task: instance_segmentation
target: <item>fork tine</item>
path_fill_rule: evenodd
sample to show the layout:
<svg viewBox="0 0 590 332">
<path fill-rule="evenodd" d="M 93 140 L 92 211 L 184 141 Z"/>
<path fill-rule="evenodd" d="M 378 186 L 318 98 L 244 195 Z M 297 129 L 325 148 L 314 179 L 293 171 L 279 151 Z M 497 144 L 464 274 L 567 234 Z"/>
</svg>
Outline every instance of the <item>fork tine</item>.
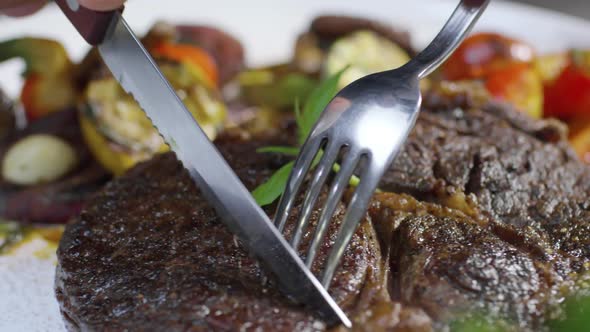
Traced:
<svg viewBox="0 0 590 332">
<path fill-rule="evenodd" d="M 300 241 L 304 230 L 308 225 L 311 213 L 323 186 L 339 154 L 341 146 L 337 145 L 330 141 L 324 150 L 324 154 L 321 159 L 316 170 L 311 184 L 307 192 L 293 236 L 291 240 L 291 244 L 294 249 L 297 250 Z"/>
<path fill-rule="evenodd" d="M 380 176 L 361 176 L 360 182 L 355 191 L 347 209 L 347 211 L 337 237 L 329 255 L 322 278 L 322 284 L 327 290 L 334 273 L 347 246 L 356 230 L 361 219 L 365 214 L 366 209 L 375 190 L 379 182 Z M 374 170 L 365 169 L 362 174 L 375 174 Z"/>
<path fill-rule="evenodd" d="M 310 269 L 317 253 L 318 248 L 327 232 L 329 223 L 336 208 L 358 163 L 358 156 L 353 150 L 349 150 L 346 155 L 345 159 L 342 163 L 341 168 L 335 178 L 329 193 L 328 198 L 321 214 L 311 242 L 305 262 L 308 268 Z"/>
<path fill-rule="evenodd" d="M 280 232 L 283 232 L 289 213 L 307 173 L 319 149 L 325 138 L 318 138 L 305 143 L 295 163 L 292 171 L 290 175 L 284 192 L 279 202 L 275 218 L 275 224 Z"/>
</svg>

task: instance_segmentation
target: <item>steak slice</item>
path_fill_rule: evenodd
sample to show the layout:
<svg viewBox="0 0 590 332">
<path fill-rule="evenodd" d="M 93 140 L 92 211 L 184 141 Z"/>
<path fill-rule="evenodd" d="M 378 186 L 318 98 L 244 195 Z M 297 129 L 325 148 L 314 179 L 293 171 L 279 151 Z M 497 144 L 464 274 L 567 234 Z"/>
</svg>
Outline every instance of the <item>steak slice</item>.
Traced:
<svg viewBox="0 0 590 332">
<path fill-rule="evenodd" d="M 382 231 L 380 235 L 387 238 L 384 242 L 389 243 L 391 275 L 390 293 L 393 299 L 424 309 L 440 328 L 453 321 L 468 318 L 470 314 L 484 313 L 491 318 L 517 322 L 522 329 L 538 331 L 542 326 L 546 313 L 558 304 L 557 299 L 550 296 L 566 281 L 560 272 L 564 264 L 560 256 L 546 254 L 550 252 L 534 234 L 518 232 L 508 226 L 487 221 L 474 219 L 461 211 L 429 203 L 422 203 L 409 196 L 389 193 L 380 193 L 375 196 L 370 212 L 373 221 L 382 230 L 390 227 L 390 233 Z"/>
<path fill-rule="evenodd" d="M 575 229 L 587 229 L 590 225 L 590 168 L 582 163 L 568 145 L 564 128 L 556 121 L 531 119 L 505 105 L 492 102 L 474 85 L 463 87 L 452 83 L 443 83 L 425 96 L 422 111 L 415 127 L 402 151 L 380 184 L 381 190 L 408 193 L 419 199 L 441 202 L 440 196 L 450 189 L 463 193 L 476 201 L 481 211 L 497 221 L 520 228 L 533 227 L 539 232 L 550 235 L 556 250 L 563 250 L 574 258 L 574 269 L 580 270 L 590 257 L 590 240 L 586 232 L 571 232 Z"/>
<path fill-rule="evenodd" d="M 58 251 L 59 265 L 57 269 L 56 289 L 62 312 L 70 330 L 165 330 L 169 331 L 200 330 L 263 330 L 286 331 L 323 330 L 324 324 L 302 309 L 288 303 L 276 290 L 273 280 L 267 277 L 254 259 L 249 257 L 238 241 L 220 221 L 213 209 L 201 196 L 185 171 L 172 154 L 166 154 L 138 166 L 124 176 L 113 181 L 89 203 L 76 222 L 68 227 L 64 234 Z M 382 277 L 378 245 L 370 224 L 365 220 L 354 236 L 331 285 L 331 294 L 346 311 L 357 310 L 359 298 L 365 284 L 381 285 L 378 279 Z M 269 175 L 276 166 L 285 163 L 274 156 L 258 154 L 254 150 L 270 142 L 241 142 L 234 139 L 221 139 L 217 146 L 250 189 Z M 335 237 L 344 209 L 340 206 L 329 230 L 329 238 L 320 249 L 318 262 L 313 269 L 321 268 Z M 311 235 L 307 233 L 302 242 L 302 250 L 308 245 Z M 312 215 L 312 223 L 317 222 L 318 214 Z M 290 222 L 287 233 L 293 228 Z"/>
<path fill-rule="evenodd" d="M 587 194 L 590 189 L 590 173 L 587 166 L 581 163 L 567 144 L 564 128 L 553 120 L 533 120 L 505 106 L 490 101 L 484 96 L 479 96 L 477 88 L 471 85 L 466 88 L 459 88 L 448 82 L 425 96 L 422 111 L 409 140 L 382 183 L 383 190 L 407 192 L 415 196 L 426 197 L 434 192 L 437 186 L 444 185 L 453 186 L 467 193 L 474 193 L 484 209 L 502 222 L 522 226 L 530 223 L 539 209 L 536 205 L 539 200 L 547 201 L 546 195 L 562 197 L 566 202 L 573 198 L 587 201 Z"/>
</svg>

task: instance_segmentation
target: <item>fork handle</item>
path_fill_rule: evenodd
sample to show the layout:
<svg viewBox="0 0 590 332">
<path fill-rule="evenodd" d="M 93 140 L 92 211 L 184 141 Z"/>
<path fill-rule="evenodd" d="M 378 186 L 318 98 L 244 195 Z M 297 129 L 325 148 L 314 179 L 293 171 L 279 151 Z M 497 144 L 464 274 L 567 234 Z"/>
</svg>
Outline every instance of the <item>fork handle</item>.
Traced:
<svg viewBox="0 0 590 332">
<path fill-rule="evenodd" d="M 414 72 L 418 72 L 419 79 L 426 77 L 448 58 L 459 45 L 470 31 L 479 17 L 484 11 L 490 0 L 462 0 L 445 25 L 438 34 L 427 47 L 409 62 L 408 64 Z"/>
<path fill-rule="evenodd" d="M 102 42 L 106 34 L 112 20 L 117 11 L 122 11 L 123 7 L 117 10 L 103 12 L 91 10 L 80 5 L 79 5 L 77 0 L 54 0 L 59 7 L 83 38 L 91 45 L 96 46 Z"/>
</svg>

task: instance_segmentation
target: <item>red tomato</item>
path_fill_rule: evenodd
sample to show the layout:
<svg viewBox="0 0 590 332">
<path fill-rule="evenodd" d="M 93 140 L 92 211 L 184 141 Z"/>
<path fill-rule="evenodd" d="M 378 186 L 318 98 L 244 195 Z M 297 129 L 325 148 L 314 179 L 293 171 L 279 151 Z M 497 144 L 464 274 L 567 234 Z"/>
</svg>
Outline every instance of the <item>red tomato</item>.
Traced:
<svg viewBox="0 0 590 332">
<path fill-rule="evenodd" d="M 75 105 L 77 96 L 75 87 L 73 81 L 70 76 L 66 74 L 62 75 L 52 75 L 46 76 L 32 73 L 28 75 L 25 80 L 21 93 L 20 98 L 24 108 L 27 120 L 34 121 L 50 113 L 64 110 L 73 105 Z"/>
<path fill-rule="evenodd" d="M 541 79 L 539 75 L 532 65 L 528 63 L 512 63 L 501 68 L 489 71 L 486 78 L 485 83 L 487 89 L 495 98 L 509 102 L 518 109 L 525 112 L 531 116 L 537 118 L 541 118 L 543 111 L 543 87 Z"/>
<path fill-rule="evenodd" d="M 535 55 L 534 49 L 526 43 L 494 33 L 478 33 L 467 38 L 442 67 L 442 73 L 444 78 L 450 80 L 456 80 L 480 78 L 487 75 L 488 72 L 505 66 L 506 64 L 516 62 L 529 62 L 533 60 Z"/>
<path fill-rule="evenodd" d="M 572 63 L 567 66 L 553 83 L 545 87 L 545 116 L 550 117 L 555 117 L 566 120 L 576 117 L 580 117 L 590 115 L 590 71 L 574 63 Z"/>
</svg>

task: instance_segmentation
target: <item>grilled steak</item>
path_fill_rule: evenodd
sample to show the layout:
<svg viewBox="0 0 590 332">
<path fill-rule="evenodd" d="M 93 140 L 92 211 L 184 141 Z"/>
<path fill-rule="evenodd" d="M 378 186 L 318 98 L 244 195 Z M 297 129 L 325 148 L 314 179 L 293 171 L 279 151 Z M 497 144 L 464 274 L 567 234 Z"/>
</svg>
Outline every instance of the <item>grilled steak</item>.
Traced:
<svg viewBox="0 0 590 332">
<path fill-rule="evenodd" d="M 408 193 L 422 199 L 440 201 L 441 191 L 455 190 L 473 196 L 482 211 L 497 221 L 520 228 L 529 227 L 550 237 L 555 249 L 571 254 L 577 271 L 590 257 L 590 233 L 585 231 L 590 227 L 590 171 L 567 146 L 565 131 L 560 124 L 550 121 L 534 121 L 504 105 L 490 103 L 483 97 L 475 97 L 471 91 L 456 92 L 451 97 L 445 91 L 435 91 L 425 98 L 424 108 L 416 127 L 400 156 L 396 159 L 389 173 L 382 182 L 382 188 L 391 191 Z"/>
<path fill-rule="evenodd" d="M 214 211 L 202 198 L 185 171 L 171 153 L 136 168 L 126 176 L 111 183 L 81 215 L 77 223 L 67 229 L 59 249 L 60 263 L 58 270 L 57 292 L 69 329 L 95 330 L 132 328 L 136 330 L 236 330 L 249 327 L 282 330 L 321 330 L 325 326 L 308 313 L 285 302 L 254 260 L 249 257 L 238 241 L 219 220 Z M 332 286 L 332 294 L 346 309 L 355 306 L 364 284 L 382 276 L 378 247 L 371 225 L 365 220 L 354 237 Z M 216 143 L 250 189 L 282 164 L 281 160 L 254 152 L 265 142 L 245 143 L 230 139 Z M 344 211 L 341 206 L 333 222 L 330 232 L 332 241 Z M 321 247 L 317 269 L 331 246 L 330 242 Z M 310 238 L 309 234 L 301 244 L 304 250 Z"/>
<path fill-rule="evenodd" d="M 474 312 L 493 313 L 493 319 L 505 319 L 518 322 L 523 326 L 537 330 L 541 328 L 545 314 L 556 302 L 548 295 L 564 284 L 565 276 L 561 275 L 564 263 L 561 257 L 547 254 L 548 250 L 531 233 L 521 233 L 508 226 L 484 219 L 475 218 L 460 210 L 452 209 L 429 203 L 422 203 L 409 196 L 389 193 L 376 194 L 370 213 L 386 243 L 390 243 L 388 256 L 392 274 L 390 288 L 392 299 L 422 308 L 441 326 L 454 319 L 462 319 Z M 393 220 L 395 227 L 385 231 Z"/>
<path fill-rule="evenodd" d="M 426 331 L 443 328 L 472 314 L 485 313 L 514 330 L 541 331 L 548 317 L 559 317 L 556 303 L 575 288 L 577 276 L 582 275 L 590 257 L 589 206 L 590 170 L 578 161 L 567 146 L 559 125 L 527 119 L 505 106 L 491 103 L 484 97 L 449 86 L 433 90 L 425 99 L 423 112 L 404 150 L 381 183 L 381 193 L 375 195 L 367 217 L 356 232 L 329 291 L 353 319 L 355 331 Z M 75 223 L 67 227 L 58 252 L 56 291 L 69 330 L 270 330 L 275 331 L 322 330 L 328 328 L 308 312 L 287 302 L 276 290 L 274 281 L 251 259 L 203 199 L 173 155 L 167 154 L 141 165 L 111 183 L 91 201 Z M 227 135 L 215 143 L 248 188 L 254 188 L 288 160 L 281 156 L 255 153 L 257 147 L 274 144 L 281 138 L 243 140 Z M 318 271 L 332 243 L 345 206 L 345 199 L 333 220 L 329 236 L 313 269 Z M 301 249 L 305 248 L 310 234 L 306 234 Z"/>
</svg>

